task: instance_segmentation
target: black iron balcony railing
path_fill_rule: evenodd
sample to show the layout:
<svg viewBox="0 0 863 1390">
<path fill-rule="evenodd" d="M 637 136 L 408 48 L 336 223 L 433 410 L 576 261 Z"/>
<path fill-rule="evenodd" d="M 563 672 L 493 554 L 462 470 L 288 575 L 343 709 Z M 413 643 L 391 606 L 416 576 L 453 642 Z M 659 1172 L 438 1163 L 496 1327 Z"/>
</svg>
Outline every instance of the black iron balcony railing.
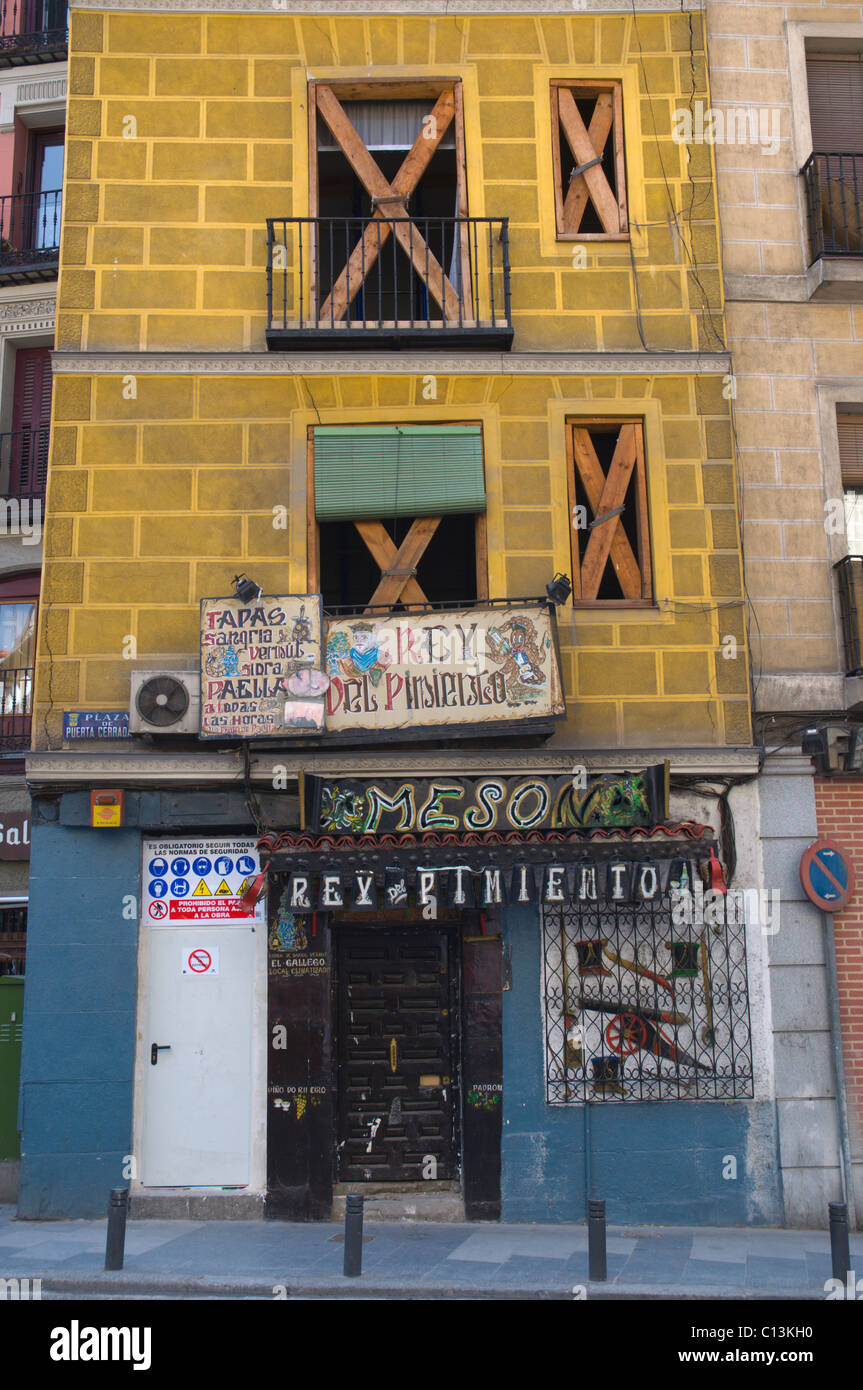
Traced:
<svg viewBox="0 0 863 1390">
<path fill-rule="evenodd" d="M 0 434 L 0 499 L 44 499 L 46 486 L 50 429 L 47 424 L 39 429 L 27 429 Z"/>
<path fill-rule="evenodd" d="M 68 0 L 3 0 L 0 4 L 0 68 L 65 60 L 68 55 Z"/>
<path fill-rule="evenodd" d="M 273 349 L 355 346 L 402 348 L 429 345 L 508 349 L 512 344 L 508 219 L 402 216 L 291 218 L 268 219 L 268 346 Z"/>
<path fill-rule="evenodd" d="M 863 256 L 863 155 L 813 152 L 801 170 L 805 183 L 810 265 L 823 256 Z"/>
<path fill-rule="evenodd" d="M 863 556 L 847 556 L 833 566 L 837 574 L 846 674 L 850 676 L 863 675 Z"/>
<path fill-rule="evenodd" d="M 0 669 L 0 752 L 30 749 L 33 675 L 33 668 Z"/>
<path fill-rule="evenodd" d="M 61 222 L 61 190 L 52 190 L 39 193 L 25 193 L 0 197 L 0 284 L 27 283 L 57 278 Z"/>
</svg>

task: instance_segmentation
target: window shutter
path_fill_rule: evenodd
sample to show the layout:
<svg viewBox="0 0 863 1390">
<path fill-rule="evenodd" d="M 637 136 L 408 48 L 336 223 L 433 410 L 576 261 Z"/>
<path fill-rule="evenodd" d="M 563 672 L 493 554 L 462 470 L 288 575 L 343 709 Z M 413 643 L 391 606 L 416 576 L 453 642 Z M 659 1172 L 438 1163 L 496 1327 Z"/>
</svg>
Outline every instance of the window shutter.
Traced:
<svg viewBox="0 0 863 1390">
<path fill-rule="evenodd" d="M 823 57 L 814 55 L 807 58 L 807 76 L 813 149 L 817 153 L 863 154 L 863 55 L 852 57 Z"/>
<path fill-rule="evenodd" d="M 356 427 L 319 427 L 314 430 L 315 515 L 319 521 L 374 519 L 397 516 L 436 516 L 452 513 L 484 512 L 486 508 L 480 426 L 360 426 Z"/>
<path fill-rule="evenodd" d="M 838 416 L 837 421 L 841 472 L 844 489 L 863 489 L 863 416 Z"/>
</svg>

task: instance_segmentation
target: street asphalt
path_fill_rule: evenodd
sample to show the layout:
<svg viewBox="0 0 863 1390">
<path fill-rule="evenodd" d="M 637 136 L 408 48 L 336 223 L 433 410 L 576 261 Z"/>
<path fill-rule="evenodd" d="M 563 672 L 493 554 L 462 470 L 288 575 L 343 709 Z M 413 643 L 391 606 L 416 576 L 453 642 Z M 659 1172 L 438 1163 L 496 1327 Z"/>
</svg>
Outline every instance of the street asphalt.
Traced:
<svg viewBox="0 0 863 1390">
<path fill-rule="evenodd" d="M 828 1231 L 761 1228 L 608 1227 L 606 1282 L 591 1282 L 588 1277 L 588 1242 L 586 1226 L 382 1221 L 365 1223 L 361 1276 L 348 1278 L 343 1274 L 344 1228 L 337 1224 L 258 1221 L 135 1220 L 127 1222 L 124 1270 L 104 1271 L 106 1220 L 18 1221 L 12 1206 L 0 1206 L 0 1279 L 40 1279 L 42 1299 L 116 1296 L 147 1298 L 246 1298 L 555 1299 L 606 1298 L 827 1300 L 832 1272 Z M 855 1297 L 863 1299 L 863 1235 L 851 1235 L 851 1267 L 860 1283 Z M 847 1281 L 843 1297 L 854 1297 Z"/>
</svg>

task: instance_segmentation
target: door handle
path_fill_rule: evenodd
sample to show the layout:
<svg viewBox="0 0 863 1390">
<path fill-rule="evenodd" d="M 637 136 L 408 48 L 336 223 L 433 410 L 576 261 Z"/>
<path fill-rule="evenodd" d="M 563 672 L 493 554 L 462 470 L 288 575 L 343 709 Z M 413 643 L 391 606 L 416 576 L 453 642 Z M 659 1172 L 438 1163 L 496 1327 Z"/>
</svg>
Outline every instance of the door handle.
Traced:
<svg viewBox="0 0 863 1390">
<path fill-rule="evenodd" d="M 151 1065 L 156 1066 L 158 1061 L 158 1053 L 162 1050 L 171 1050 L 171 1045 L 158 1045 L 154 1043 L 151 1046 L 151 1058 L 150 1056 Z"/>
</svg>

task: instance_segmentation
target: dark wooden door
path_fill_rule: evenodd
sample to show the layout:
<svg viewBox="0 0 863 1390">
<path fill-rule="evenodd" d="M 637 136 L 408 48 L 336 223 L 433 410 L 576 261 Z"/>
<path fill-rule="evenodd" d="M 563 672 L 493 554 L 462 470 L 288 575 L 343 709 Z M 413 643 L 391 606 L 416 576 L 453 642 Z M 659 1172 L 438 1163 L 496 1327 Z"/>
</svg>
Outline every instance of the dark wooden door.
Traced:
<svg viewBox="0 0 863 1390">
<path fill-rule="evenodd" d="M 337 1000 L 339 1129 L 338 1136 L 338 1172 L 341 1181 L 412 1181 L 456 1177 L 454 1027 L 458 1021 L 452 993 L 453 947 L 445 932 L 416 929 L 370 929 L 338 932 Z"/>
</svg>

